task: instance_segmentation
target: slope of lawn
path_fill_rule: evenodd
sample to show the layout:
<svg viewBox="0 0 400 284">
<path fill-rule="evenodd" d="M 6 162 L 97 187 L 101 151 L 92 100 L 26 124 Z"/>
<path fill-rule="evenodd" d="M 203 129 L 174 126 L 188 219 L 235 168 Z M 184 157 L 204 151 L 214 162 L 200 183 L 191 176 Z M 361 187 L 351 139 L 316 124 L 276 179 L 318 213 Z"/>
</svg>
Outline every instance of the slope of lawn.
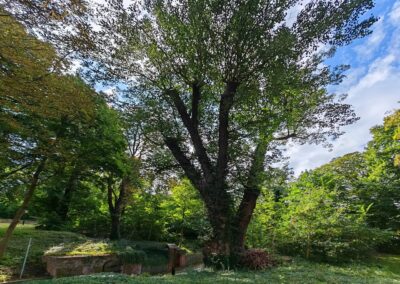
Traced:
<svg viewBox="0 0 400 284">
<path fill-rule="evenodd" d="M 157 265 L 161 263 L 167 263 L 167 253 L 161 249 L 165 247 L 165 243 L 144 241 L 132 241 L 122 240 L 118 242 L 113 242 L 102 240 L 91 239 L 79 234 L 69 232 L 36 230 L 33 225 L 25 225 L 18 225 L 14 232 L 4 258 L 0 259 L 0 282 L 12 279 L 19 275 L 22 265 L 29 239 L 32 238 L 32 243 L 27 262 L 24 277 L 29 277 L 42 276 L 46 274 L 45 265 L 42 260 L 42 255 L 101 255 L 113 253 L 117 253 L 124 250 L 127 246 L 145 251 L 147 255 L 144 265 Z M 0 238 L 3 236 L 8 224 L 0 223 Z"/>
<path fill-rule="evenodd" d="M 139 283 L 148 284 L 152 283 L 156 284 L 163 283 L 181 283 L 185 284 L 198 283 L 210 284 L 229 283 L 353 283 L 400 283 L 400 256 L 383 255 L 367 263 L 351 264 L 335 266 L 333 265 L 313 263 L 300 260 L 295 260 L 291 263 L 287 265 L 260 272 L 248 272 L 226 271 L 221 272 L 203 271 L 189 271 L 173 276 L 168 275 L 164 276 L 147 276 L 133 277 L 114 274 L 101 274 L 86 276 L 63 278 L 52 280 L 31 281 L 30 284 L 74 284 L 83 283 L 87 284 L 98 283 Z"/>
<path fill-rule="evenodd" d="M 87 239 L 81 235 L 69 232 L 51 231 L 38 230 L 34 229 L 34 225 L 28 224 L 23 225 L 19 224 L 15 230 L 5 254 L 5 255 L 0 261 L 0 282 L 5 281 L 10 278 L 14 274 L 19 274 L 25 254 L 29 239 L 32 238 L 32 243 L 26 266 L 26 274 L 31 276 L 43 274 L 45 271 L 45 267 L 41 260 L 44 252 L 53 246 L 62 243 L 83 242 Z M 0 223 L 0 238 L 3 236 L 9 224 Z"/>
</svg>

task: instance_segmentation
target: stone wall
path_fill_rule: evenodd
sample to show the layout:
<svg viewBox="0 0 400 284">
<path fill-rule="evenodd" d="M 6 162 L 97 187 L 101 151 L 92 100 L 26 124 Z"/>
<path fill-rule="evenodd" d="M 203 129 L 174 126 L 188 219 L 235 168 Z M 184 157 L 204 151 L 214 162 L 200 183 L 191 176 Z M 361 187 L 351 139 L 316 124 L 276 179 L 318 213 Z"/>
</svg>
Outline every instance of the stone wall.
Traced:
<svg viewBox="0 0 400 284">
<path fill-rule="evenodd" d="M 47 256 L 43 257 L 43 261 L 47 263 L 47 271 L 51 276 L 56 277 L 70 276 L 83 275 L 104 272 L 120 272 L 121 266 L 119 259 L 116 255 L 102 255 L 100 256 Z"/>
<path fill-rule="evenodd" d="M 44 256 L 43 261 L 47 263 L 47 272 L 54 277 L 58 277 L 82 275 L 106 272 L 124 272 L 128 274 L 137 274 L 133 271 L 141 271 L 141 273 L 160 274 L 170 273 L 176 269 L 181 269 L 190 266 L 198 265 L 203 263 L 203 257 L 201 253 L 189 254 L 184 254 L 182 250 L 174 248 L 175 251 L 169 253 L 169 258 L 168 263 L 154 266 L 144 266 L 139 269 L 136 266 L 134 270 L 129 264 L 124 266 L 118 258 L 118 256 L 114 254 L 97 256 Z"/>
</svg>

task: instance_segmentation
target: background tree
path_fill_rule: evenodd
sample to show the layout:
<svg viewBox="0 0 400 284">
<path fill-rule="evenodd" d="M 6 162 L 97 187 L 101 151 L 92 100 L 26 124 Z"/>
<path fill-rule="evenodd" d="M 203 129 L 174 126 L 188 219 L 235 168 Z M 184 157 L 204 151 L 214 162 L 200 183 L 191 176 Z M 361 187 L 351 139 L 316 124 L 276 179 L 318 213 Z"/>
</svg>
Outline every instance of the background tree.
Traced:
<svg viewBox="0 0 400 284">
<path fill-rule="evenodd" d="M 398 156 L 400 152 L 399 127 L 400 127 L 400 111 L 398 110 L 385 118 L 383 125 L 377 126 L 371 129 L 373 139 L 368 143 L 365 153 L 366 167 L 368 172 L 368 176 L 365 180 L 364 196 L 363 197 L 366 201 L 372 203 L 371 214 L 369 220 L 370 224 L 376 227 L 394 230 L 400 230 L 400 193 L 399 189 L 400 183 L 400 169 L 397 163 Z"/>
<path fill-rule="evenodd" d="M 278 228 L 278 249 L 282 252 L 290 254 L 297 254 L 309 259 L 310 258 L 336 261 L 354 258 L 366 257 L 376 249 L 378 245 L 387 241 L 391 234 L 367 226 L 366 219 L 370 206 L 362 205 L 356 206 L 342 197 L 340 190 L 336 186 L 335 181 L 326 176 L 322 177 L 314 176 L 314 173 L 304 173 L 298 180 L 289 187 L 288 194 L 283 200 L 281 222 Z M 320 179 L 319 185 L 315 183 L 315 178 Z"/>
<path fill-rule="evenodd" d="M 399 124 L 397 119 L 399 111 L 395 111 L 384 119 L 384 124 L 371 129 L 374 138 L 368 144 L 365 151 L 352 153 L 339 157 L 320 167 L 302 174 L 295 180 L 285 185 L 279 199 L 274 198 L 273 191 L 264 189 L 255 210 L 255 215 L 250 226 L 247 244 L 252 247 L 257 246 L 262 247 L 285 254 L 298 254 L 308 257 L 335 261 L 368 255 L 375 250 L 394 253 L 398 251 L 399 238 L 398 219 L 399 213 L 398 184 L 398 169 L 395 162 L 398 151 L 398 142 L 396 134 Z"/>
<path fill-rule="evenodd" d="M 84 186 L 90 183 L 99 188 L 105 188 L 105 173 L 113 173 L 114 176 L 122 175 L 127 163 L 125 151 L 126 151 L 126 145 L 118 113 L 107 105 L 104 100 L 98 97 L 93 105 L 94 111 L 93 119 L 89 121 L 74 121 L 70 123 L 69 130 L 63 146 L 65 150 L 62 156 L 49 167 L 48 179 L 41 187 L 42 192 L 36 201 L 35 207 L 42 211 L 40 221 L 42 226 L 53 229 L 69 228 L 72 221 L 68 216 L 70 211 L 71 203 L 75 200 L 74 195 L 87 195 L 83 191 L 87 190 L 90 192 L 92 187 Z"/>
<path fill-rule="evenodd" d="M 23 24 L 29 33 L 43 40 L 44 39 L 55 47 L 59 56 L 59 62 L 65 67 L 71 67 L 65 59 L 74 59 L 74 53 L 77 49 L 83 47 L 77 39 L 77 35 L 86 39 L 88 28 L 87 20 L 88 12 L 88 1 L 84 0 L 0 0 L 0 9 L 7 11 L 6 13 L 0 12 L 0 17 L 7 17 L 11 16 Z"/>
<path fill-rule="evenodd" d="M 188 242 L 195 242 L 199 238 L 204 238 L 207 234 L 209 226 L 205 217 L 205 210 L 204 205 L 197 192 L 188 179 L 184 179 L 172 186 L 170 195 L 162 202 L 160 206 L 163 213 L 163 217 L 167 233 L 166 233 L 169 238 L 176 240 L 180 246 Z"/>
<path fill-rule="evenodd" d="M 71 76 L 62 76 L 57 67 L 59 60 L 51 46 L 42 42 L 27 34 L 22 25 L 7 15 L 0 18 L 1 23 L 0 42 L 0 122 L 1 164 L 5 166 L 2 170 L 1 177 L 3 179 L 17 173 L 25 177 L 21 183 L 27 188 L 24 198 L 0 244 L 0 256 L 2 256 L 8 241 L 17 223 L 24 214 L 37 187 L 40 178 L 48 163 L 62 154 L 69 122 L 76 120 L 89 120 L 92 116 L 92 109 L 94 97 L 94 92 L 78 78 Z"/>
</svg>

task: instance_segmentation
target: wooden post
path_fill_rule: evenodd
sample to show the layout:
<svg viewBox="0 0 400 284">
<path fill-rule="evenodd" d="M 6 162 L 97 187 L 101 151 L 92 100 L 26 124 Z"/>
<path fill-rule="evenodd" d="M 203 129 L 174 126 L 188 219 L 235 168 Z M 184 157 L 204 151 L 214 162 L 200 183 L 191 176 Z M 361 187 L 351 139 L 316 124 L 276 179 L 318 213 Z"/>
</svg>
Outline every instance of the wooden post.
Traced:
<svg viewBox="0 0 400 284">
<path fill-rule="evenodd" d="M 178 248 L 175 244 L 167 244 L 168 250 L 168 272 L 171 272 L 172 275 L 175 275 L 176 259 L 177 252 Z"/>
</svg>

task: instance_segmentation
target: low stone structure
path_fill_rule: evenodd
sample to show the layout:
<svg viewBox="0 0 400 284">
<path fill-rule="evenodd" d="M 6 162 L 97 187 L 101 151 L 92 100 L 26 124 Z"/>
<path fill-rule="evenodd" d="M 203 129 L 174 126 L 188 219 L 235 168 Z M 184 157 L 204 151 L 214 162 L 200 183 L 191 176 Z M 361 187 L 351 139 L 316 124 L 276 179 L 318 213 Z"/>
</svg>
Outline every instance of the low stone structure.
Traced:
<svg viewBox="0 0 400 284">
<path fill-rule="evenodd" d="M 142 264 L 123 264 L 121 268 L 123 274 L 133 275 L 137 275 L 141 274 L 142 270 Z"/>
<path fill-rule="evenodd" d="M 105 272 L 113 272 L 120 273 L 120 272 L 131 275 L 145 273 L 155 274 L 174 273 L 176 269 L 182 269 L 188 266 L 198 265 L 203 263 L 203 257 L 201 253 L 191 254 L 186 254 L 186 252 L 175 245 L 168 244 L 168 263 L 152 266 L 137 264 L 123 264 L 116 254 L 112 254 L 95 256 L 44 256 L 43 260 L 47 265 L 47 272 L 54 277 L 60 277 L 81 275 Z"/>
<path fill-rule="evenodd" d="M 44 256 L 43 260 L 47 265 L 47 271 L 51 276 L 56 277 L 83 275 L 104 272 L 119 272 L 121 269 L 121 265 L 119 260 L 117 256 L 110 254 L 111 255 L 89 256 Z"/>
</svg>

